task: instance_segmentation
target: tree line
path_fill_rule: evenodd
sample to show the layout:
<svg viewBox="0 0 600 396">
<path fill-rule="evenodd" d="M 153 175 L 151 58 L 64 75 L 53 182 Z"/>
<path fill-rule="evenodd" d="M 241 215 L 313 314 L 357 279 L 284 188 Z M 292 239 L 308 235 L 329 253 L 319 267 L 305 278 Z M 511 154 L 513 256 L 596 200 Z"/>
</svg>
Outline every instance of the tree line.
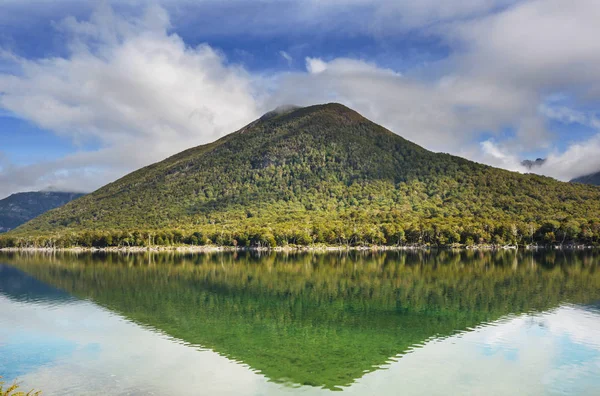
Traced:
<svg viewBox="0 0 600 396">
<path fill-rule="evenodd" d="M 270 248 L 292 246 L 328 245 L 337 246 L 435 246 L 439 247 L 489 245 L 499 246 L 512 245 L 529 245 L 556 246 L 575 245 L 600 246 L 600 220 L 566 220 L 561 222 L 553 220 L 544 221 L 540 224 L 531 222 L 494 223 L 489 221 L 468 223 L 445 218 L 444 223 L 433 221 L 423 221 L 410 224 L 336 221 L 303 224 L 291 223 L 278 224 L 274 227 L 221 224 L 209 225 L 196 230 L 182 229 L 115 231 L 108 230 L 69 232 L 52 235 L 0 235 L 0 248 L 15 248 L 130 247 L 171 246 L 185 245 L 196 246 L 214 245 L 231 247 Z"/>
</svg>

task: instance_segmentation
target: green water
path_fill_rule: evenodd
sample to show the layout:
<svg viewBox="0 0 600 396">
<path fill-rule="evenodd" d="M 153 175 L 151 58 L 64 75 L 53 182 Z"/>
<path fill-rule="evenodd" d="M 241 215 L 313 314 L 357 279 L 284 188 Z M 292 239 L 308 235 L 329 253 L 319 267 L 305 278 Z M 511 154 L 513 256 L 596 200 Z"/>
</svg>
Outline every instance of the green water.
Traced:
<svg viewBox="0 0 600 396">
<path fill-rule="evenodd" d="M 55 317 L 85 301 L 85 316 L 92 319 L 96 308 L 135 327 L 140 339 L 151 336 L 193 351 L 195 359 L 210 353 L 262 379 L 259 389 L 248 390 L 248 394 L 301 392 L 353 391 L 355 386 L 374 394 L 391 393 L 381 378 L 376 385 L 363 385 L 388 370 L 433 370 L 424 363 L 409 368 L 407 354 L 432 353 L 447 340 L 464 340 L 469 333 L 497 335 L 508 322 L 529 318 L 547 318 L 568 311 L 569 315 L 584 318 L 583 333 L 600 328 L 600 316 L 596 315 L 600 294 L 600 256 L 593 252 L 439 252 L 406 253 L 262 254 L 239 253 L 195 255 L 161 254 L 54 254 L 0 254 L 0 312 L 3 306 L 14 315 L 32 314 L 26 309 L 51 309 Z M 36 362 L 35 346 L 20 354 L 14 334 L 0 331 L 0 354 L 0 373 L 8 379 L 26 377 L 28 386 L 56 388 L 42 373 L 37 384 L 35 370 L 68 363 L 74 353 L 60 352 L 60 358 L 52 357 Z M 576 393 L 600 389 L 600 344 L 572 341 L 563 359 L 577 361 L 587 355 L 583 380 L 542 387 L 531 393 Z M 18 331 L 33 334 L 43 350 L 46 331 L 21 320 Z M 146 394 L 145 385 L 129 381 L 128 391 L 116 387 L 114 393 Z M 103 394 L 90 382 L 71 389 L 71 393 Z M 509 363 L 514 357 L 510 340 L 503 339 L 501 353 Z M 136 367 L 131 357 L 124 352 L 122 359 L 125 374 Z M 96 342 L 68 340 L 75 352 Z M 146 363 L 165 358 L 150 351 L 143 356 Z M 199 394 L 192 380 L 180 393 Z M 0 313 L 0 325 L 10 328 L 11 318 Z M 229 394 L 229 388 L 215 384 L 213 393 Z M 235 383 L 237 374 L 220 371 L 220 375 Z M 111 340 L 103 339 L 97 348 L 111 349 Z M 87 336 L 86 329 L 66 327 L 71 332 Z M 162 377 L 160 386 L 169 388 L 169 375 Z M 424 384 L 411 390 L 422 393 L 430 384 Z M 462 364 L 460 354 L 447 364 Z M 462 392 L 477 389 L 464 382 Z M 527 354 L 526 344 L 516 354 Z M 135 345 L 137 335 L 133 333 L 129 341 Z M 198 362 L 198 370 L 206 363 Z M 544 378 L 537 379 L 543 386 Z"/>
</svg>

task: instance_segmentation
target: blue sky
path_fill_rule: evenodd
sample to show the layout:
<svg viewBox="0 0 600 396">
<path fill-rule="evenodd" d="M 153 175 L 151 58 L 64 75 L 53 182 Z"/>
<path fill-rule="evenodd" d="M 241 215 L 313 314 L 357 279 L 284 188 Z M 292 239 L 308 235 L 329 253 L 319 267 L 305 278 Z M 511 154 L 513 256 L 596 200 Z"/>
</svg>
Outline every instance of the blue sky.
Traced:
<svg viewBox="0 0 600 396">
<path fill-rule="evenodd" d="M 332 0 L 194 1 L 185 0 L 100 2 L 83 1 L 7 0 L 0 4 L 0 197 L 17 191 L 50 189 L 90 191 L 133 170 L 192 146 L 206 143 L 235 130 L 280 104 L 306 105 L 331 101 L 344 103 L 391 130 L 431 150 L 447 152 L 511 170 L 525 171 L 518 163 L 525 158 L 548 157 L 547 163 L 534 171 L 563 180 L 600 170 L 600 113 L 600 44 L 596 38 L 600 33 L 600 6 L 596 0 L 579 0 L 575 5 L 559 0 L 537 0 L 407 1 Z"/>
</svg>

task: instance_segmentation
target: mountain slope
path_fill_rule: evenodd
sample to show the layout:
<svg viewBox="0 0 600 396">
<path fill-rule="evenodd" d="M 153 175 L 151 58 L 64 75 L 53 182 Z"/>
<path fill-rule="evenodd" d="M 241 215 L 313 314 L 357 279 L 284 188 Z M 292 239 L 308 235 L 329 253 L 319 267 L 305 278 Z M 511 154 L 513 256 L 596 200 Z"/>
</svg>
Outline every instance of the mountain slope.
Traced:
<svg viewBox="0 0 600 396">
<path fill-rule="evenodd" d="M 579 177 L 571 180 L 572 183 L 580 183 L 594 185 L 600 186 L 600 171 L 595 173 Z"/>
<path fill-rule="evenodd" d="M 449 155 L 430 152 L 371 122 L 355 112 L 339 104 L 327 104 L 267 114 L 244 128 L 210 144 L 192 148 L 165 160 L 132 173 L 78 200 L 31 221 L 10 234 L 15 237 L 50 236 L 65 244 L 169 244 L 174 242 L 255 245 L 307 244 L 315 242 L 356 244 L 361 243 L 511 243 L 542 240 L 549 243 L 594 238 L 600 213 L 600 190 L 595 187 L 562 183 L 546 177 L 508 172 Z"/>
<path fill-rule="evenodd" d="M 70 201 L 83 195 L 84 194 L 65 192 L 27 192 L 14 194 L 4 199 L 0 200 L 0 232 L 6 232 L 34 218 L 47 211 L 63 205 Z"/>
</svg>

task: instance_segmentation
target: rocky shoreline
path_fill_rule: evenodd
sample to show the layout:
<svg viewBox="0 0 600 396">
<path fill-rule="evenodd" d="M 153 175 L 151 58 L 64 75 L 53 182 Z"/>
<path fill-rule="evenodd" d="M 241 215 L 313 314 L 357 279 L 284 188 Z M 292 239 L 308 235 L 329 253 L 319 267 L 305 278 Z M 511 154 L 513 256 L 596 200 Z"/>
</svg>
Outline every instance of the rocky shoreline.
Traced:
<svg viewBox="0 0 600 396">
<path fill-rule="evenodd" d="M 480 245 L 466 246 L 462 245 L 440 246 L 418 245 L 386 246 L 375 245 L 371 246 L 330 246 L 324 245 L 269 247 L 242 247 L 207 245 L 200 246 L 180 245 L 178 246 L 154 246 L 148 247 L 132 246 L 110 247 L 78 247 L 60 248 L 38 247 L 16 248 L 0 248 L 0 252 L 47 252 L 104 253 L 130 253 L 163 252 L 198 253 L 231 252 L 333 252 L 356 251 L 369 251 L 376 252 L 385 251 L 450 250 L 485 250 L 489 251 L 510 250 L 573 250 L 596 249 L 596 246 L 578 245 L 525 245 L 521 246 L 511 245 Z"/>
</svg>

